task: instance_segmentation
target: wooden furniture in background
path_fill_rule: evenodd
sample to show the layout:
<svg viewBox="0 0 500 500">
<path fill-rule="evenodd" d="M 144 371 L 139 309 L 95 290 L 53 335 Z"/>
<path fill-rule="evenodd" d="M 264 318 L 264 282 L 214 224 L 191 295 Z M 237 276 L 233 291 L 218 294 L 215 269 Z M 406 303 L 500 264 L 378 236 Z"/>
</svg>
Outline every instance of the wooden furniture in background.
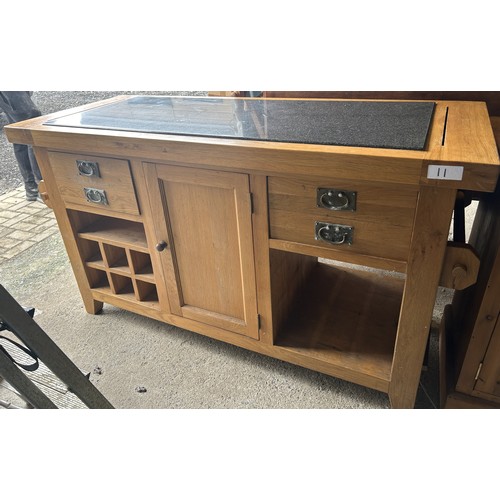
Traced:
<svg viewBox="0 0 500 500">
<path fill-rule="evenodd" d="M 485 102 L 490 116 L 500 117 L 500 91 L 264 91 L 264 96 L 270 98 L 289 98 L 310 99 L 314 98 L 327 99 L 358 99 L 369 100 L 376 99 L 419 100 L 444 101 L 470 101 Z M 221 91 L 220 95 L 225 94 Z"/>
<path fill-rule="evenodd" d="M 413 408 L 438 285 L 443 275 L 443 261 L 452 260 L 451 270 L 462 265 L 447 255 L 447 239 L 457 190 L 494 191 L 500 164 L 486 107 L 483 103 L 437 102 L 425 150 L 421 151 L 283 143 L 46 125 L 47 116 L 5 127 L 9 141 L 33 145 L 87 312 L 98 313 L 104 302 L 227 342 L 387 393 L 393 408 Z M 356 211 L 336 212 L 317 206 L 318 187 L 358 193 Z M 319 219 L 325 237 L 330 222 L 355 228 L 354 244 L 333 245 L 313 236 Z M 428 166 L 463 166 L 463 177 L 459 180 L 428 178 Z M 97 183 L 82 182 L 75 167 L 91 170 L 96 162 L 104 175 L 94 176 Z M 63 115 L 102 106 L 103 102 L 56 114 Z M 183 106 L 189 106 L 189 98 L 183 98 Z M 115 103 L 126 97 L 109 100 Z"/>
<path fill-rule="evenodd" d="M 456 292 L 452 305 L 447 307 L 441 329 L 441 347 L 443 360 L 442 364 L 444 372 L 441 384 L 442 406 L 448 408 L 500 408 L 500 185 L 496 193 L 485 196 L 481 199 L 470 238 L 480 254 L 481 262 L 477 284 L 461 292 Z"/>
</svg>

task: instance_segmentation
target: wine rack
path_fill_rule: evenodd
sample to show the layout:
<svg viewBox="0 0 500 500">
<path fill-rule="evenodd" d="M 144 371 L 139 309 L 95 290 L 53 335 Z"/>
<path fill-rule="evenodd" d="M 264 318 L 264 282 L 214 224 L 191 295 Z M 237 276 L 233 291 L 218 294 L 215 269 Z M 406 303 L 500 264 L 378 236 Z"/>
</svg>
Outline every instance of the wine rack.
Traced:
<svg viewBox="0 0 500 500">
<path fill-rule="evenodd" d="M 76 233 L 78 247 L 84 264 L 90 288 L 100 294 L 117 297 L 126 301 L 138 303 L 145 307 L 159 308 L 157 289 L 150 255 L 144 230 L 142 223 L 110 217 L 94 215 L 90 221 L 87 216 L 85 221 L 79 219 L 78 212 L 73 212 L 73 222 L 77 226 Z"/>
</svg>

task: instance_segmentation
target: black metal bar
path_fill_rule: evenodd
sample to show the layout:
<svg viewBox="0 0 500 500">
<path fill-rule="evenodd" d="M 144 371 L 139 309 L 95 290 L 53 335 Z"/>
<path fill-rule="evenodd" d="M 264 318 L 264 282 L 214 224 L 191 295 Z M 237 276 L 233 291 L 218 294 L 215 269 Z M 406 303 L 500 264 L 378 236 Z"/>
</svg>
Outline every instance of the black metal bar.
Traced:
<svg viewBox="0 0 500 500">
<path fill-rule="evenodd" d="M 0 375 L 35 408 L 40 409 L 57 409 L 57 406 L 21 371 L 5 353 L 1 348 L 0 351 Z"/>
<path fill-rule="evenodd" d="M 94 386 L 82 373 L 78 368 L 50 338 L 44 331 L 24 310 L 7 291 L 4 287 L 0 284 L 0 317 L 14 334 L 42 360 L 45 365 L 79 398 L 90 408 L 97 409 L 113 409 L 112 405 Z"/>
<path fill-rule="evenodd" d="M 466 236 L 465 235 L 465 208 L 466 204 L 463 191 L 458 191 L 454 209 L 453 228 L 453 241 L 456 242 L 465 243 Z"/>
</svg>

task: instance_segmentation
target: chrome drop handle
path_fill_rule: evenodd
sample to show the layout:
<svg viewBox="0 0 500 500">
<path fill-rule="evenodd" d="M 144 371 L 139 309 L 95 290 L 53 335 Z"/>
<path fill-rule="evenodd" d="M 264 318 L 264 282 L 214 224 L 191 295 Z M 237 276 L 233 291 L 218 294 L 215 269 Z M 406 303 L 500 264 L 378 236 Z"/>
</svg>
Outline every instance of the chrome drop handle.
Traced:
<svg viewBox="0 0 500 500">
<path fill-rule="evenodd" d="M 341 232 L 338 228 L 332 231 L 328 226 L 324 226 L 319 229 L 318 234 L 319 238 L 324 241 L 332 244 L 339 245 L 345 243 L 346 237 L 345 233 Z"/>
<path fill-rule="evenodd" d="M 101 177 L 98 162 L 93 162 L 82 160 L 76 160 L 76 163 L 79 175 L 90 177 Z"/>
<path fill-rule="evenodd" d="M 350 226 L 320 222 L 316 222 L 315 227 L 315 240 L 322 241 L 334 245 L 339 245 L 346 244 L 351 245 L 353 241 L 354 228 Z"/>
<path fill-rule="evenodd" d="M 87 201 L 91 203 L 105 205 L 109 205 L 108 199 L 104 190 L 93 188 L 84 188 L 84 191 Z"/>
<path fill-rule="evenodd" d="M 342 211 L 356 211 L 356 192 L 338 190 L 331 188 L 317 188 L 317 206 L 321 208 L 325 208 L 329 210 Z"/>
</svg>

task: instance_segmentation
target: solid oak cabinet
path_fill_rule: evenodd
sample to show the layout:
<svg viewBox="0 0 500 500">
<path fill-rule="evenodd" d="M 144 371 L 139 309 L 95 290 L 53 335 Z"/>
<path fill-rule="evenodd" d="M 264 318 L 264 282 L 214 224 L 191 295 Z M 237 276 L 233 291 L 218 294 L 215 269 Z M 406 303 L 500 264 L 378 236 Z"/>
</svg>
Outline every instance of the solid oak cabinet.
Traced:
<svg viewBox="0 0 500 500">
<path fill-rule="evenodd" d="M 9 141 L 33 145 L 44 179 L 45 197 L 53 208 L 87 312 L 96 314 L 106 302 L 222 341 L 387 393 L 393 408 L 414 407 L 438 285 L 468 276 L 471 248 L 449 249 L 448 237 L 457 191 L 492 192 L 496 186 L 500 163 L 485 104 L 468 102 L 385 102 L 136 96 L 116 98 L 5 127 Z"/>
</svg>

